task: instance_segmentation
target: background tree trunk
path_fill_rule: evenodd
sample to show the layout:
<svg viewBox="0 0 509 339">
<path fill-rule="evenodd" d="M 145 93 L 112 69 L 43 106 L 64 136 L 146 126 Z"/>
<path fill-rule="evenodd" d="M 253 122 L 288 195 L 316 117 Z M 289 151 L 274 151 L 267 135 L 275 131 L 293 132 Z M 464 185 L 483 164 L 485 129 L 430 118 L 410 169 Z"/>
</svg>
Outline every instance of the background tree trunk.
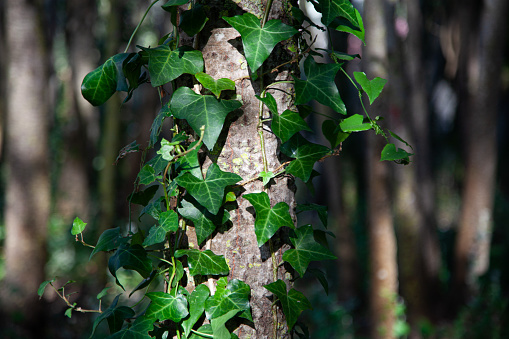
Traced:
<svg viewBox="0 0 509 339">
<path fill-rule="evenodd" d="M 50 195 L 48 161 L 48 120 L 47 99 L 48 99 L 46 47 L 39 1 L 5 1 L 6 32 L 9 57 L 8 72 L 8 79 L 6 155 L 8 175 L 6 193 L 5 223 L 7 236 L 5 243 L 5 262 L 6 274 L 1 291 L 2 310 L 7 314 L 1 317 L 6 338 L 20 338 L 32 334 L 43 333 L 44 314 L 37 299 L 37 287 L 45 279 L 44 270 L 46 259 L 46 237 L 50 203 Z M 7 332 L 7 328 L 13 329 L 13 332 Z"/>
<path fill-rule="evenodd" d="M 393 226 L 393 221 L 389 191 L 390 178 L 389 165 L 385 162 L 380 162 L 380 154 L 385 144 L 383 138 L 370 132 L 368 143 L 367 175 L 368 189 L 368 208 L 369 214 L 368 229 L 370 255 L 369 259 L 370 271 L 370 302 L 372 321 L 372 338 L 393 338 L 393 326 L 395 322 L 394 306 L 398 290 L 398 277 L 396 255 L 396 241 Z M 385 22 L 386 17 L 385 13 L 387 4 L 384 0 L 373 0 L 365 3 L 365 12 L 364 19 L 366 30 L 366 46 L 364 50 L 364 57 L 367 68 L 366 73 L 370 79 L 376 77 L 388 78 L 387 28 Z M 372 115 L 388 116 L 388 102 L 383 93 L 369 109 Z"/>
</svg>

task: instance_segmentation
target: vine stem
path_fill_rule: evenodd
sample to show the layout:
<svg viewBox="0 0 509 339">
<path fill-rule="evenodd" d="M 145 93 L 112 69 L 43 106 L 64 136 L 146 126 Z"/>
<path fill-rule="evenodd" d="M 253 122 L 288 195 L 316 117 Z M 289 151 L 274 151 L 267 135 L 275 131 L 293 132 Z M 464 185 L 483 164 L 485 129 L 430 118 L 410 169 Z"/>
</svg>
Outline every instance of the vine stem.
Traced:
<svg viewBox="0 0 509 339">
<path fill-rule="evenodd" d="M 135 35 L 136 34 L 147 15 L 150 10 L 159 0 L 154 0 L 145 12 L 141 20 L 131 35 L 127 45 L 125 49 L 124 53 L 128 53 L 127 52 L 130 46 Z"/>
</svg>

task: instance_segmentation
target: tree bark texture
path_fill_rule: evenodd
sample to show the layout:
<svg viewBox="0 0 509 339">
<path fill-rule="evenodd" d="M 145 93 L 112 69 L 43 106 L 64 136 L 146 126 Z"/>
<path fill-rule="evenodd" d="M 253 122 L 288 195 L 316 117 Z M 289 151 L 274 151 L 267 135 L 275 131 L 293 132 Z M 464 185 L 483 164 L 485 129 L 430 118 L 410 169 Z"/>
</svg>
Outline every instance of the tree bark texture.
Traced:
<svg viewBox="0 0 509 339">
<path fill-rule="evenodd" d="M 225 124 L 229 129 L 224 128 L 223 133 L 218 142 L 222 146 L 218 153 L 213 151 L 208 155 L 211 160 L 216 161 L 222 170 L 233 172 L 246 179 L 251 179 L 264 170 L 259 123 L 260 108 L 264 108 L 264 116 L 268 118 L 268 112 L 254 95 L 260 95 L 261 89 L 260 83 L 249 78 L 247 63 L 242 51 L 239 33 L 232 27 L 218 28 L 219 13 L 212 13 L 215 7 L 218 11 L 226 5 L 221 1 L 209 3 L 211 10 L 211 17 L 209 23 L 199 37 L 205 64 L 205 72 L 215 79 L 226 78 L 235 80 L 237 97 L 244 104 L 239 111 L 231 113 Z M 282 260 L 282 254 L 287 247 L 278 239 L 287 236 L 282 229 L 272 239 L 259 249 L 254 231 L 255 212 L 252 205 L 241 196 L 237 198 L 238 209 L 230 211 L 231 223 L 227 228 L 219 231 L 202 247 L 211 249 L 214 253 L 224 255 L 230 268 L 229 279 L 240 279 L 251 286 L 251 305 L 254 324 L 242 324 L 237 333 L 240 338 L 289 338 L 288 329 L 279 306 L 272 307 L 272 294 L 262 286 L 281 279 L 289 283 L 289 276 L 284 267 L 276 267 Z M 284 200 L 289 206 L 292 214 L 295 206 L 293 180 L 283 177 L 278 179 L 266 190 L 273 205 Z M 262 131 L 268 170 L 274 171 L 282 162 L 279 156 L 277 138 L 264 126 Z M 266 64 L 266 70 L 291 59 L 291 55 L 282 44 L 278 44 Z M 291 80 L 290 71 L 296 69 L 295 63 L 263 78 L 265 85 L 276 80 Z M 291 97 L 281 91 L 270 91 L 277 101 L 280 112 L 291 106 Z M 238 5 L 256 15 L 263 13 L 264 8 L 261 2 L 240 1 Z M 274 2 L 268 19 L 278 18 L 285 22 L 287 18 L 280 2 Z M 262 191 L 264 188 L 259 180 L 243 186 L 243 194 Z M 293 89 L 285 84 L 276 87 L 291 93 Z M 193 232 L 189 232 L 189 241 L 196 243 Z M 230 11 L 229 16 L 237 14 Z M 272 259 L 271 250 L 275 253 Z"/>
<path fill-rule="evenodd" d="M 395 322 L 394 306 L 398 290 L 398 277 L 396 255 L 396 241 L 393 226 L 393 221 L 389 191 L 390 178 L 389 165 L 385 162 L 380 162 L 380 153 L 384 146 L 384 139 L 371 133 L 368 138 L 368 199 L 368 208 L 369 212 L 368 221 L 370 279 L 370 304 L 372 320 L 372 338 L 393 338 L 393 326 Z M 369 78 L 378 77 L 387 78 L 388 72 L 387 32 L 385 22 L 386 1 L 380 0 L 366 2 L 364 19 L 366 30 L 366 46 L 364 50 L 364 57 L 368 66 L 366 72 Z M 372 114 L 387 115 L 388 103 L 382 94 L 369 109 Z"/>
<path fill-rule="evenodd" d="M 17 338 L 43 332 L 44 317 L 37 296 L 37 288 L 44 279 L 44 270 L 46 259 L 46 239 L 50 202 L 48 148 L 47 69 L 45 44 L 38 1 L 5 1 L 6 32 L 9 57 L 7 86 L 8 90 L 7 106 L 6 167 L 8 174 L 7 180 L 5 218 L 6 231 L 5 250 L 5 264 L 6 274 L 2 283 L 1 296 L 2 309 L 6 314 L 1 317 L 6 338 Z"/>
<path fill-rule="evenodd" d="M 475 291 L 477 279 L 488 270 L 489 262 L 489 256 L 492 227 L 496 164 L 497 164 L 496 127 L 497 110 L 500 93 L 500 75 L 506 35 L 508 5 L 507 1 L 488 0 L 484 2 L 484 6 L 481 13 L 479 31 L 479 37 L 473 49 L 461 51 L 474 54 L 459 56 L 468 60 L 464 62 L 470 67 L 462 71 L 468 71 L 468 95 L 471 99 L 470 104 L 463 112 L 466 157 L 462 207 L 455 249 L 455 280 L 460 300 L 464 300 Z"/>
</svg>

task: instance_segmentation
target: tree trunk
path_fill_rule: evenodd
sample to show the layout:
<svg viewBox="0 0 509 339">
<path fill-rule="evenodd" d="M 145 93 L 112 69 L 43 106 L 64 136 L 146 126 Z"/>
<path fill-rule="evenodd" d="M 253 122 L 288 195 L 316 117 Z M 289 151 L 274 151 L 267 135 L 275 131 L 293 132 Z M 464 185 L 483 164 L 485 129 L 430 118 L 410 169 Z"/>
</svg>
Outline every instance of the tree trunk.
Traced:
<svg viewBox="0 0 509 339">
<path fill-rule="evenodd" d="M 496 135 L 496 120 L 500 89 L 500 76 L 505 39 L 506 22 L 508 7 L 507 1 L 488 0 L 484 2 L 480 22 L 479 39 L 472 51 L 474 53 L 470 58 L 466 54 L 468 70 L 468 94 L 472 99 L 471 104 L 464 112 L 464 130 L 466 157 L 466 163 L 463 193 L 463 200 L 455 251 L 455 281 L 460 301 L 466 301 L 471 294 L 476 289 L 477 279 L 488 270 L 489 261 L 495 182 L 495 176 L 497 160 Z"/>
<path fill-rule="evenodd" d="M 38 2 L 20 1 L 5 1 L 6 10 L 7 48 L 9 53 L 8 76 L 7 132 L 6 141 L 7 178 L 5 220 L 6 230 L 5 253 L 5 263 L 6 273 L 1 291 L 2 310 L 7 314 L 1 318 L 4 323 L 2 331 L 12 327 L 13 331 L 4 335 L 15 338 L 43 333 L 44 315 L 41 311 L 41 304 L 37 299 L 37 288 L 44 279 L 44 270 L 46 259 L 46 235 L 50 204 L 50 196 L 48 160 L 47 60 L 41 14 L 42 10 L 37 6 Z"/>
<path fill-rule="evenodd" d="M 369 229 L 370 269 L 370 297 L 372 320 L 372 338 L 393 338 L 393 326 L 395 322 L 395 314 L 394 309 L 398 288 L 396 253 L 396 242 L 394 233 L 389 191 L 389 164 L 379 161 L 384 142 L 382 138 L 371 133 L 369 137 L 368 148 L 368 202 L 369 218 L 368 225 Z M 386 1 L 381 0 L 366 2 L 365 7 L 366 47 L 364 51 L 364 56 L 368 68 L 366 72 L 369 78 L 378 77 L 387 78 L 388 74 L 387 35 L 385 20 Z M 370 110 L 374 114 L 387 116 L 388 108 L 388 103 L 383 94 L 374 103 Z"/>
<path fill-rule="evenodd" d="M 254 324 L 242 325 L 238 331 L 239 338 L 289 338 L 288 328 L 280 310 L 272 306 L 271 295 L 263 286 L 279 279 L 289 282 L 283 267 L 275 268 L 273 259 L 280 263 L 284 247 L 275 237 L 259 249 L 253 228 L 254 218 L 252 206 L 247 200 L 240 197 L 237 201 L 240 209 L 230 212 L 232 223 L 230 229 L 219 232 L 207 245 L 215 253 L 224 255 L 230 267 L 229 279 L 241 279 L 251 286 L 251 305 Z M 205 72 L 216 79 L 225 78 L 236 80 L 236 93 L 242 97 L 242 114 L 226 122 L 231 124 L 224 145 L 217 161 L 222 170 L 234 172 L 245 178 L 252 178 L 263 169 L 263 163 L 258 124 L 260 104 L 254 94 L 260 94 L 260 84 L 244 78 L 249 75 L 245 58 L 239 51 L 240 44 L 234 41 L 241 36 L 234 28 L 215 28 L 210 31 L 207 25 L 205 31 L 199 34 L 204 43 L 203 52 L 205 64 Z M 292 213 L 295 203 L 293 181 L 285 177 L 276 181 L 267 191 L 272 205 L 282 201 L 288 204 Z M 272 133 L 262 132 L 269 170 L 275 170 L 281 163 L 277 155 L 278 141 Z M 288 60 L 288 56 L 282 61 L 285 53 L 279 44 L 271 55 L 276 57 L 269 58 L 267 69 Z M 290 106 L 290 98 L 280 91 L 270 91 L 277 101 L 280 112 Z M 269 19 L 277 18 L 286 21 L 286 13 L 279 2 L 273 2 Z M 210 14 L 211 27 L 218 27 L 219 13 L 224 4 L 220 1 L 210 5 L 210 9 L 219 11 Z M 292 80 L 287 67 L 284 71 L 269 74 L 270 80 Z M 244 186 L 245 193 L 259 192 L 263 190 L 262 182 L 256 181 Z M 251 9 L 251 1 L 240 1 L 238 5 L 256 15 L 261 14 Z M 292 91 L 287 84 L 277 86 L 287 91 Z M 271 246 L 276 256 L 271 258 Z M 282 237 L 284 232 L 278 232 Z"/>
</svg>

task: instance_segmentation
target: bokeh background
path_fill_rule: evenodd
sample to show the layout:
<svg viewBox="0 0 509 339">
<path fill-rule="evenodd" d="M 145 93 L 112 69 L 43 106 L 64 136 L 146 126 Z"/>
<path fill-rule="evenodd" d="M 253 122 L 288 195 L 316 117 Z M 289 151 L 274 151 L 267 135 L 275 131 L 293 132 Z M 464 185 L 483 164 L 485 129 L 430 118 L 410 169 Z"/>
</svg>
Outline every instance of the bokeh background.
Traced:
<svg viewBox="0 0 509 339">
<path fill-rule="evenodd" d="M 374 319 L 388 318 L 392 327 L 383 334 L 387 338 L 509 338 L 508 320 L 509 252 L 509 94 L 508 24 L 509 9 L 508 0 L 369 0 L 352 2 L 363 13 L 367 45 L 352 37 L 334 32 L 331 37 L 334 49 L 363 57 L 345 64 L 346 72 L 365 71 L 370 79 L 378 75 L 389 80 L 381 96 L 367 112 L 385 118 L 379 123 L 402 137 L 414 147 L 400 146 L 415 154 L 410 164 L 379 163 L 373 151 L 379 149 L 380 139 L 365 134 L 350 136 L 343 144 L 340 156 L 323 162 L 316 169 L 323 174 L 313 180 L 315 195 L 298 194 L 302 201 L 329 206 L 329 228 L 337 235 L 330 245 L 340 259 L 321 266 L 328 274 L 328 294 L 312 280 L 304 280 L 298 288 L 305 289 L 315 309 L 302 315 L 314 338 L 371 338 Z M 88 223 L 84 241 L 92 244 L 105 229 L 127 225 L 129 212 L 126 197 L 131 193 L 141 160 L 141 153 L 131 153 L 116 162 L 120 149 L 133 141 L 145 144 L 160 106 L 158 92 L 149 85 L 140 87 L 126 105 L 120 94 L 98 109 L 91 106 L 79 95 L 82 78 L 114 53 L 122 52 L 150 2 L 130 0 L 0 0 L 0 285 L 0 312 L 3 320 L 0 332 L 2 338 L 87 338 L 95 315 L 74 312 L 71 318 L 65 316 L 66 304 L 48 289 L 40 301 L 36 293 L 41 281 L 56 278 L 58 287 L 72 279 L 65 292 L 77 292 L 71 299 L 86 308 L 98 309 L 97 294 L 108 284 L 110 299 L 118 292 L 106 272 L 106 257 L 100 254 L 89 260 L 90 250 L 76 241 L 69 231 L 76 215 Z M 134 45 L 153 46 L 172 29 L 169 16 L 156 4 L 135 36 Z M 336 80 L 350 114 L 362 113 L 356 90 L 341 73 Z M 316 46 L 331 48 L 328 36 L 317 32 Z M 377 304 L 380 289 L 392 305 L 388 310 Z M 301 6 L 311 19 L 320 20 L 310 7 Z M 308 122 L 319 130 L 322 121 L 315 119 Z M 106 328 L 98 328 L 98 338 L 105 334 Z"/>
</svg>

